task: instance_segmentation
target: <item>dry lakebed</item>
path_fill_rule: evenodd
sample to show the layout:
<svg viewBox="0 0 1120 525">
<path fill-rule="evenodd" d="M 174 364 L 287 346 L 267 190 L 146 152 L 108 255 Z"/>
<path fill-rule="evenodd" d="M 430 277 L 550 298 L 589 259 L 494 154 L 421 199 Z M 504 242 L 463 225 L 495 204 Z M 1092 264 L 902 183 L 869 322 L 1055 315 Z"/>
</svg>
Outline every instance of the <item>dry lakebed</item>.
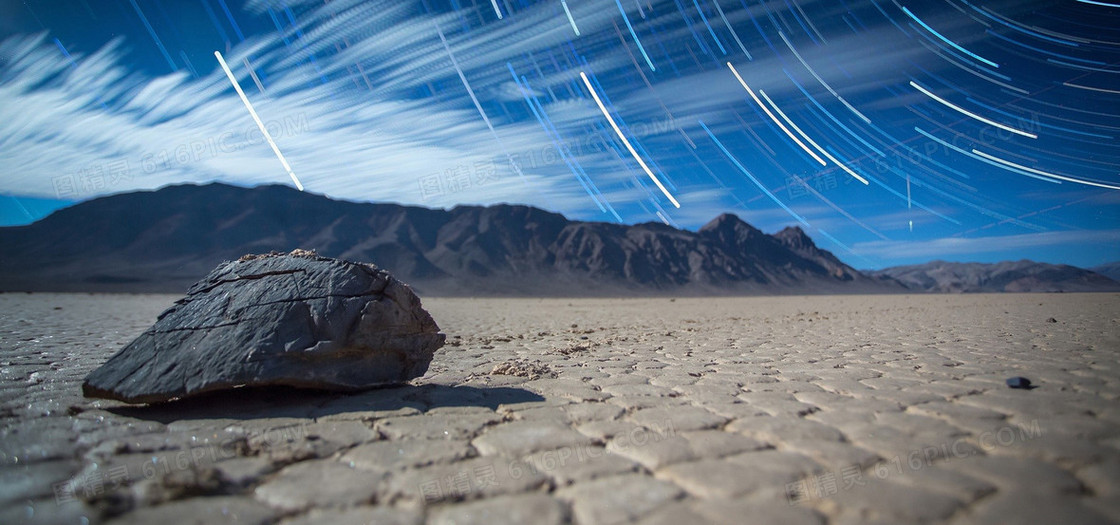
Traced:
<svg viewBox="0 0 1120 525">
<path fill-rule="evenodd" d="M 346 394 L 280 388 L 232 390 L 147 406 L 83 398 L 81 380 L 154 322 L 175 295 L 0 294 L 0 523 L 433 523 L 784 523 L 1117 523 L 1120 515 L 1120 294 L 935 295 L 600 299 L 422 298 L 448 340 L 437 352 L 426 375 L 406 385 Z M 1032 388 L 1008 388 L 1011 377 L 1028 377 Z"/>
</svg>

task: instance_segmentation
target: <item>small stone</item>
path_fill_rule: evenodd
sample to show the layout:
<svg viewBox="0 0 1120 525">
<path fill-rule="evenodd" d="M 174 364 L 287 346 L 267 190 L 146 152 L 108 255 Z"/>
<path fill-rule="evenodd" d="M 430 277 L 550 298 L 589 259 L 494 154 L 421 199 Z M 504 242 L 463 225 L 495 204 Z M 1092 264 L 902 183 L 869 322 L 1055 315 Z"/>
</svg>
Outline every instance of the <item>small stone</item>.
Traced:
<svg viewBox="0 0 1120 525">
<path fill-rule="evenodd" d="M 1013 377 L 1006 380 L 1006 384 L 1011 388 L 1016 389 L 1031 389 L 1031 382 L 1029 379 L 1022 377 Z"/>
<path fill-rule="evenodd" d="M 237 261 L 223 263 L 195 285 L 147 330 L 87 377 L 83 385 L 84 395 L 136 403 L 162 402 L 204 392 L 247 386 L 287 386 L 347 391 L 401 383 L 423 375 L 445 336 L 409 287 L 376 266 L 326 258 L 301 249 L 286 255 L 245 256 Z"/>
<path fill-rule="evenodd" d="M 500 363 L 494 366 L 488 375 L 507 375 L 521 377 L 526 377 L 532 380 L 542 377 L 554 377 L 547 364 L 542 364 L 538 362 L 531 362 L 521 359 L 517 359 Z"/>
</svg>

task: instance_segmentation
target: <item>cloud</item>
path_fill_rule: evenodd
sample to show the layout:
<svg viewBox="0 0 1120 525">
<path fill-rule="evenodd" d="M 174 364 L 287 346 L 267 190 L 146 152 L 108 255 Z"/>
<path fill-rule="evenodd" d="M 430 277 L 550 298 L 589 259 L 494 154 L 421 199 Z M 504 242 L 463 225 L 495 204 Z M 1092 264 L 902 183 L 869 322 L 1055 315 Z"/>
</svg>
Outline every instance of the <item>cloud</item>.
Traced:
<svg viewBox="0 0 1120 525">
<path fill-rule="evenodd" d="M 577 38 L 559 1 L 520 5 L 498 21 L 489 2 L 426 14 L 417 3 L 352 0 L 249 0 L 245 16 L 268 17 L 268 10 L 292 10 L 280 17 L 282 29 L 252 35 L 223 54 L 298 177 L 309 190 L 342 199 L 387 201 L 437 207 L 517 201 L 587 220 L 650 221 L 660 214 L 673 223 L 694 229 L 726 209 L 768 230 L 796 222 L 733 166 L 699 126 L 701 119 L 759 181 L 807 220 L 839 243 L 872 238 L 845 213 L 892 236 L 908 229 L 911 184 L 916 225 L 925 236 L 957 233 L 1023 213 L 1021 191 L 1036 191 L 1036 180 L 1008 187 L 1005 176 L 948 150 L 924 151 L 927 140 L 910 141 L 918 155 L 904 149 L 916 122 L 944 137 L 938 118 L 920 113 L 931 101 L 906 86 L 910 75 L 924 69 L 947 80 L 927 83 L 940 92 L 961 77 L 912 37 L 906 38 L 869 3 L 847 7 L 823 0 L 721 4 L 730 23 L 755 58 L 748 61 L 709 2 L 625 4 L 627 17 L 658 71 L 651 71 L 614 1 L 567 3 L 581 36 Z M 114 39 L 92 53 L 63 56 L 47 34 L 21 35 L 0 41 L 0 157 L 5 158 L 0 194 L 76 199 L 185 182 L 224 181 L 244 185 L 290 181 L 214 59 L 194 62 L 198 76 L 184 72 L 153 76 L 129 63 L 125 47 L 151 44 Z M 826 208 L 811 194 L 797 199 L 782 189 L 788 176 L 826 173 L 850 181 L 836 166 L 821 167 L 797 147 L 751 100 L 723 63 L 733 61 L 752 88 L 760 88 L 808 136 L 884 185 L 853 185 L 824 193 L 837 208 Z M 1115 157 L 1106 146 L 1096 150 L 1058 138 L 1045 145 L 1061 158 L 1030 144 L 1013 153 L 1096 177 Z M 609 110 L 642 158 L 683 205 L 674 209 L 616 137 L 579 78 L 582 71 L 591 78 Z M 873 122 L 866 125 L 822 86 L 777 35 L 782 30 L 807 64 Z M 881 252 L 903 257 L 916 247 L 937 254 L 956 245 L 858 244 L 872 257 Z M 951 15 L 928 20 L 948 36 L 976 26 L 971 17 Z M 1012 227 L 1083 227 L 1088 218 L 1062 223 L 1040 215 Z M 793 26 L 790 9 L 803 11 L 828 37 L 815 43 L 817 28 Z M 1117 223 L 1106 202 L 1085 200 L 1080 206 L 1105 208 L 1093 220 Z M 974 176 L 965 185 L 940 168 L 948 165 Z M 952 217 L 957 224 L 917 211 L 922 205 Z M 705 29 L 694 6 L 708 14 L 712 32 Z M 728 48 L 726 56 L 713 46 L 717 37 Z"/>
<path fill-rule="evenodd" d="M 551 209 L 582 210 L 595 206 L 565 162 L 553 159 L 527 164 L 521 177 L 511 168 L 507 154 L 519 160 L 535 155 L 554 142 L 536 120 L 505 120 L 493 113 L 497 142 L 472 104 L 436 33 L 436 24 L 452 25 L 448 15 L 406 17 L 403 8 L 372 9 L 365 3 L 334 1 L 297 19 L 305 39 L 289 50 L 278 33 L 251 37 L 225 55 L 288 161 L 307 188 L 342 198 L 448 206 L 460 203 L 524 202 Z M 67 60 L 40 34 L 11 37 L 0 44 L 0 97 L 7 101 L 0 109 L 0 134 L 4 139 L 6 177 L 0 179 L 0 191 L 40 197 L 82 198 L 184 182 L 225 181 L 242 184 L 287 183 L 286 175 L 216 63 L 195 80 L 184 72 L 149 78 L 128 72 L 119 38 L 90 55 Z M 493 103 L 524 103 L 521 92 L 511 95 L 512 77 L 508 74 L 491 90 L 476 66 L 518 60 L 564 40 L 545 10 L 537 10 L 480 37 L 449 34 L 449 46 L 490 109 Z M 582 99 L 548 103 L 539 89 L 529 92 L 554 112 L 560 138 L 587 136 L 564 126 L 575 116 L 584 124 L 594 108 Z M 452 94 L 419 100 L 393 95 L 433 81 L 441 81 Z M 603 14 L 585 8 L 580 13 L 588 30 L 604 23 Z M 248 58 L 264 80 L 264 93 L 255 86 L 243 61 Z M 354 89 L 360 64 L 375 90 Z M 604 154 L 601 149 L 579 153 L 589 165 Z M 622 179 L 617 173 L 594 176 L 605 184 Z M 345 40 L 350 44 L 339 52 L 334 44 Z M 315 66 L 307 59 L 313 52 L 318 56 Z M 437 187 L 423 189 L 435 176 Z M 265 2 L 249 6 L 263 10 Z M 614 194 L 635 195 L 624 189 Z"/>
<path fill-rule="evenodd" d="M 528 89 L 518 87 L 516 83 L 512 81 L 500 83 L 497 88 L 493 90 L 493 98 L 505 102 L 521 102 L 526 94 L 532 97 L 541 98 L 546 94 L 538 90 Z"/>
</svg>

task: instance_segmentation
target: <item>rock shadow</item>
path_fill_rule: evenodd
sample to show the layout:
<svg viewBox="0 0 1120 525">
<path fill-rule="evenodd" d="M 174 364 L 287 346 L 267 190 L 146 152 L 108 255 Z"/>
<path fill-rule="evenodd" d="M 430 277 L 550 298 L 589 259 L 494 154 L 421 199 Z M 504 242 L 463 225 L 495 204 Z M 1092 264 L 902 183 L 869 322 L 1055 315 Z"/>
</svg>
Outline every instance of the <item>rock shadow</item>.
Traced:
<svg viewBox="0 0 1120 525">
<path fill-rule="evenodd" d="M 332 415 L 359 412 L 389 412 L 402 409 L 413 408 L 422 412 L 441 407 L 484 407 L 494 410 L 501 405 L 537 402 L 545 400 L 538 394 L 522 388 L 427 384 L 385 387 L 352 393 L 346 393 L 278 386 L 264 387 L 248 387 L 204 393 L 173 401 L 146 405 L 124 405 L 105 408 L 108 412 L 121 416 L 166 424 L 177 421 L 211 419 L 248 420 L 270 418 L 318 418 Z"/>
</svg>

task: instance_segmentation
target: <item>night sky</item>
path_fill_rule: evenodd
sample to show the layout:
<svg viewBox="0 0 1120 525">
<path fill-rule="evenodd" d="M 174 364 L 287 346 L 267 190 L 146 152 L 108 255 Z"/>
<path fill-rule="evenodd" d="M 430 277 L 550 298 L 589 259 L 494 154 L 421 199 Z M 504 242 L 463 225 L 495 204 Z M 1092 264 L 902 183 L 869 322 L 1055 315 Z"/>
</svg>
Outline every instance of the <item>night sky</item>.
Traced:
<svg viewBox="0 0 1120 525">
<path fill-rule="evenodd" d="M 350 0 L 0 0 L 0 224 L 26 224 L 69 202 L 178 183 L 287 184 L 336 198 L 442 207 L 505 202 L 530 204 L 578 219 L 632 224 L 657 221 L 693 230 L 723 212 L 732 212 L 766 232 L 798 224 L 820 245 L 859 269 L 941 260 L 990 262 L 1023 258 L 1090 267 L 1120 257 L 1120 1 L 733 0 L 475 0 L 374 2 Z M 287 170 L 218 63 L 219 51 L 292 173 Z"/>
</svg>

